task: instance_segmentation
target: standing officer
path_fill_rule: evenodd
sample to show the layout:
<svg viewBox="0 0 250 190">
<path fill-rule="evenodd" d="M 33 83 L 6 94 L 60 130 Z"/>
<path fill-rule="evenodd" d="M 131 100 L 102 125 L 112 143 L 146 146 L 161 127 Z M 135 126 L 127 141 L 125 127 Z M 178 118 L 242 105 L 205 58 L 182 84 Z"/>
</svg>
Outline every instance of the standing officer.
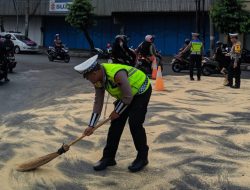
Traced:
<svg viewBox="0 0 250 190">
<path fill-rule="evenodd" d="M 7 58 L 9 55 L 10 54 L 14 54 L 14 44 L 11 39 L 11 35 L 10 34 L 6 34 L 5 36 L 5 40 L 3 42 L 3 61 L 2 61 L 4 73 L 5 82 L 9 82 L 10 80 L 8 78 L 8 71 L 9 67 L 8 66 L 9 62 L 8 62 Z"/>
<path fill-rule="evenodd" d="M 196 64 L 197 72 L 197 80 L 200 81 L 201 77 L 201 65 L 203 49 L 203 44 L 199 38 L 199 33 L 192 33 L 192 39 L 188 46 L 181 52 L 181 56 L 182 55 L 186 52 L 190 50 L 191 50 L 190 61 L 190 80 L 194 81 L 193 74 L 193 69 Z"/>
<path fill-rule="evenodd" d="M 241 62 L 241 55 L 242 49 L 240 41 L 238 39 L 238 34 L 236 33 L 232 34 L 232 33 L 229 34 L 230 38 L 231 42 L 232 42 L 232 46 L 231 50 L 229 54 L 230 54 L 231 61 L 228 70 L 228 85 L 225 86 L 229 86 L 232 88 L 236 88 L 236 89 L 240 88 L 241 79 L 240 81 L 241 74 L 241 70 L 240 66 Z M 235 85 L 233 85 L 233 77 L 235 77 Z"/>
<path fill-rule="evenodd" d="M 95 99 L 93 111 L 88 127 L 85 130 L 83 134 L 88 136 L 92 134 L 93 129 L 99 118 L 102 110 L 105 92 L 105 90 L 112 96 L 116 98 L 115 107 L 114 111 L 110 114 L 111 121 L 111 125 L 108 132 L 107 143 L 104 149 L 102 159 L 94 166 L 94 170 L 98 171 L 103 170 L 110 166 L 116 165 L 115 157 L 120 139 L 122 133 L 127 120 L 127 118 L 135 147 L 138 153 L 136 158 L 128 168 L 132 172 L 137 172 L 144 168 L 148 163 L 148 149 L 146 134 L 143 125 L 147 111 L 147 107 L 149 102 L 152 90 L 150 82 L 147 76 L 142 71 L 130 66 L 118 64 L 108 64 L 104 63 L 100 65 L 97 61 L 98 56 L 96 55 L 81 64 L 74 67 L 74 69 L 80 73 L 95 86 Z"/>
</svg>

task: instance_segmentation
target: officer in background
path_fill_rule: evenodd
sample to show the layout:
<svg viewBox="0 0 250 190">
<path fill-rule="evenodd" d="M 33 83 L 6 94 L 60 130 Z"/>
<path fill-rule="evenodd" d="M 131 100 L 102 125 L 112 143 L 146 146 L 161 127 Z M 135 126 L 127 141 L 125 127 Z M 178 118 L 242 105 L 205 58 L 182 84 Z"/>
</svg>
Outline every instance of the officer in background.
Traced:
<svg viewBox="0 0 250 190">
<path fill-rule="evenodd" d="M 231 42 L 232 42 L 232 46 L 231 50 L 229 54 L 230 54 L 231 61 L 228 70 L 228 85 L 225 86 L 229 86 L 232 88 L 240 89 L 241 77 L 241 70 L 240 66 L 241 62 L 241 56 L 242 48 L 241 43 L 238 39 L 238 34 L 236 33 L 231 33 L 229 34 L 230 38 Z M 233 85 L 233 79 L 235 76 L 235 85 Z"/>
<path fill-rule="evenodd" d="M 132 172 L 137 172 L 144 168 L 148 163 L 148 149 L 146 133 L 143 125 L 147 111 L 147 107 L 150 99 L 152 90 L 149 78 L 141 71 L 133 67 L 125 65 L 117 64 L 104 63 L 100 65 L 97 61 L 98 56 L 96 55 L 81 64 L 74 67 L 74 69 L 80 73 L 95 86 L 95 98 L 93 112 L 88 126 L 85 130 L 83 134 L 88 136 L 92 134 L 93 128 L 97 122 L 102 110 L 105 92 L 105 90 L 112 96 L 117 99 L 114 111 L 110 114 L 111 121 L 111 125 L 108 132 L 107 143 L 104 149 L 102 159 L 94 166 L 94 170 L 98 171 L 103 170 L 110 166 L 116 165 L 115 157 L 123 130 L 127 120 L 129 125 L 132 136 L 137 152 L 137 157 L 128 168 Z"/>
<path fill-rule="evenodd" d="M 4 74 L 5 82 L 11 81 L 8 78 L 8 62 L 7 58 L 9 55 L 9 54 L 13 55 L 14 53 L 14 44 L 11 39 L 11 35 L 10 34 L 6 34 L 5 36 L 5 40 L 3 42 L 3 63 L 2 61 Z"/>
<path fill-rule="evenodd" d="M 5 39 L 3 43 L 5 54 L 7 57 L 9 54 L 13 55 L 14 53 L 14 44 L 12 40 L 11 41 L 11 36 L 10 34 L 6 34 L 5 37 Z"/>
<path fill-rule="evenodd" d="M 3 63 L 4 65 L 4 54 L 3 41 L 4 41 L 1 35 L 0 36 L 0 69 L 4 71 L 5 69 Z"/>
<path fill-rule="evenodd" d="M 193 71 L 195 65 L 197 69 L 197 80 L 200 81 L 201 79 L 201 65 L 203 50 L 203 44 L 199 38 L 199 33 L 192 33 L 192 39 L 188 46 L 181 52 L 181 55 L 185 54 L 187 51 L 191 50 L 190 59 L 190 80 L 194 81 L 193 75 Z"/>
</svg>

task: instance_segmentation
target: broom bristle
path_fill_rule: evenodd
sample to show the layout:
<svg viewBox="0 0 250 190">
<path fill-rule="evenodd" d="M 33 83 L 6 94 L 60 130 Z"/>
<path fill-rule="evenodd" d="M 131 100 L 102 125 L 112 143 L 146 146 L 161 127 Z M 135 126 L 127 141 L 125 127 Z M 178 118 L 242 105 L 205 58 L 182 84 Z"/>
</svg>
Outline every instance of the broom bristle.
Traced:
<svg viewBox="0 0 250 190">
<path fill-rule="evenodd" d="M 30 171 L 35 169 L 49 162 L 55 158 L 59 156 L 60 155 L 56 152 L 54 153 L 49 154 L 45 156 L 44 156 L 28 161 L 17 166 L 16 170 L 21 172 Z"/>
</svg>

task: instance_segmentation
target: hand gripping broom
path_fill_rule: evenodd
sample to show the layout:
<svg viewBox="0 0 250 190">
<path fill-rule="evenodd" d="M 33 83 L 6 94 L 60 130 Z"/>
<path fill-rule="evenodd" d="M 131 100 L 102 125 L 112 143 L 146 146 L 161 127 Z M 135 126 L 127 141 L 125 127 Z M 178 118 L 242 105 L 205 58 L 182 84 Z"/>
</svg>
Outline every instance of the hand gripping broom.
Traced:
<svg viewBox="0 0 250 190">
<path fill-rule="evenodd" d="M 30 171 L 35 169 L 43 165 L 44 165 L 62 154 L 69 150 L 69 147 L 73 145 L 79 141 L 86 136 L 84 134 L 73 141 L 68 144 L 69 145 L 64 144 L 58 151 L 41 157 L 28 161 L 17 166 L 16 170 L 21 172 Z M 111 119 L 109 118 L 108 118 L 101 122 L 93 128 L 93 132 L 98 128 L 109 121 Z"/>
</svg>

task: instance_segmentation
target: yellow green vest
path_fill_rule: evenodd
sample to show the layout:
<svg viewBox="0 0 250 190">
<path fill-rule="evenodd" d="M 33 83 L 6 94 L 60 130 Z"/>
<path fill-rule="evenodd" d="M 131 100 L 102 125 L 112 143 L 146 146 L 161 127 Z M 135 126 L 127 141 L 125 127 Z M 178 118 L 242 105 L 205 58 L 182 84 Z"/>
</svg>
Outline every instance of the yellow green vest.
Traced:
<svg viewBox="0 0 250 190">
<path fill-rule="evenodd" d="M 148 82 L 147 85 L 144 91 L 144 92 L 149 88 L 150 84 L 149 80 L 145 74 L 141 71 L 133 67 L 125 65 L 117 64 L 103 63 L 102 65 L 105 71 L 106 75 L 106 79 L 105 88 L 109 93 L 112 96 L 118 99 L 122 99 L 122 93 L 120 89 L 116 83 L 115 84 L 114 78 L 117 72 L 123 70 L 124 70 L 127 72 L 128 76 L 128 80 L 131 87 L 132 93 L 133 96 L 137 94 L 142 86 L 146 80 L 147 78 Z"/>
<path fill-rule="evenodd" d="M 202 42 L 198 41 L 192 41 L 191 44 L 191 55 L 192 53 L 195 54 L 201 54 L 202 48 Z"/>
</svg>

